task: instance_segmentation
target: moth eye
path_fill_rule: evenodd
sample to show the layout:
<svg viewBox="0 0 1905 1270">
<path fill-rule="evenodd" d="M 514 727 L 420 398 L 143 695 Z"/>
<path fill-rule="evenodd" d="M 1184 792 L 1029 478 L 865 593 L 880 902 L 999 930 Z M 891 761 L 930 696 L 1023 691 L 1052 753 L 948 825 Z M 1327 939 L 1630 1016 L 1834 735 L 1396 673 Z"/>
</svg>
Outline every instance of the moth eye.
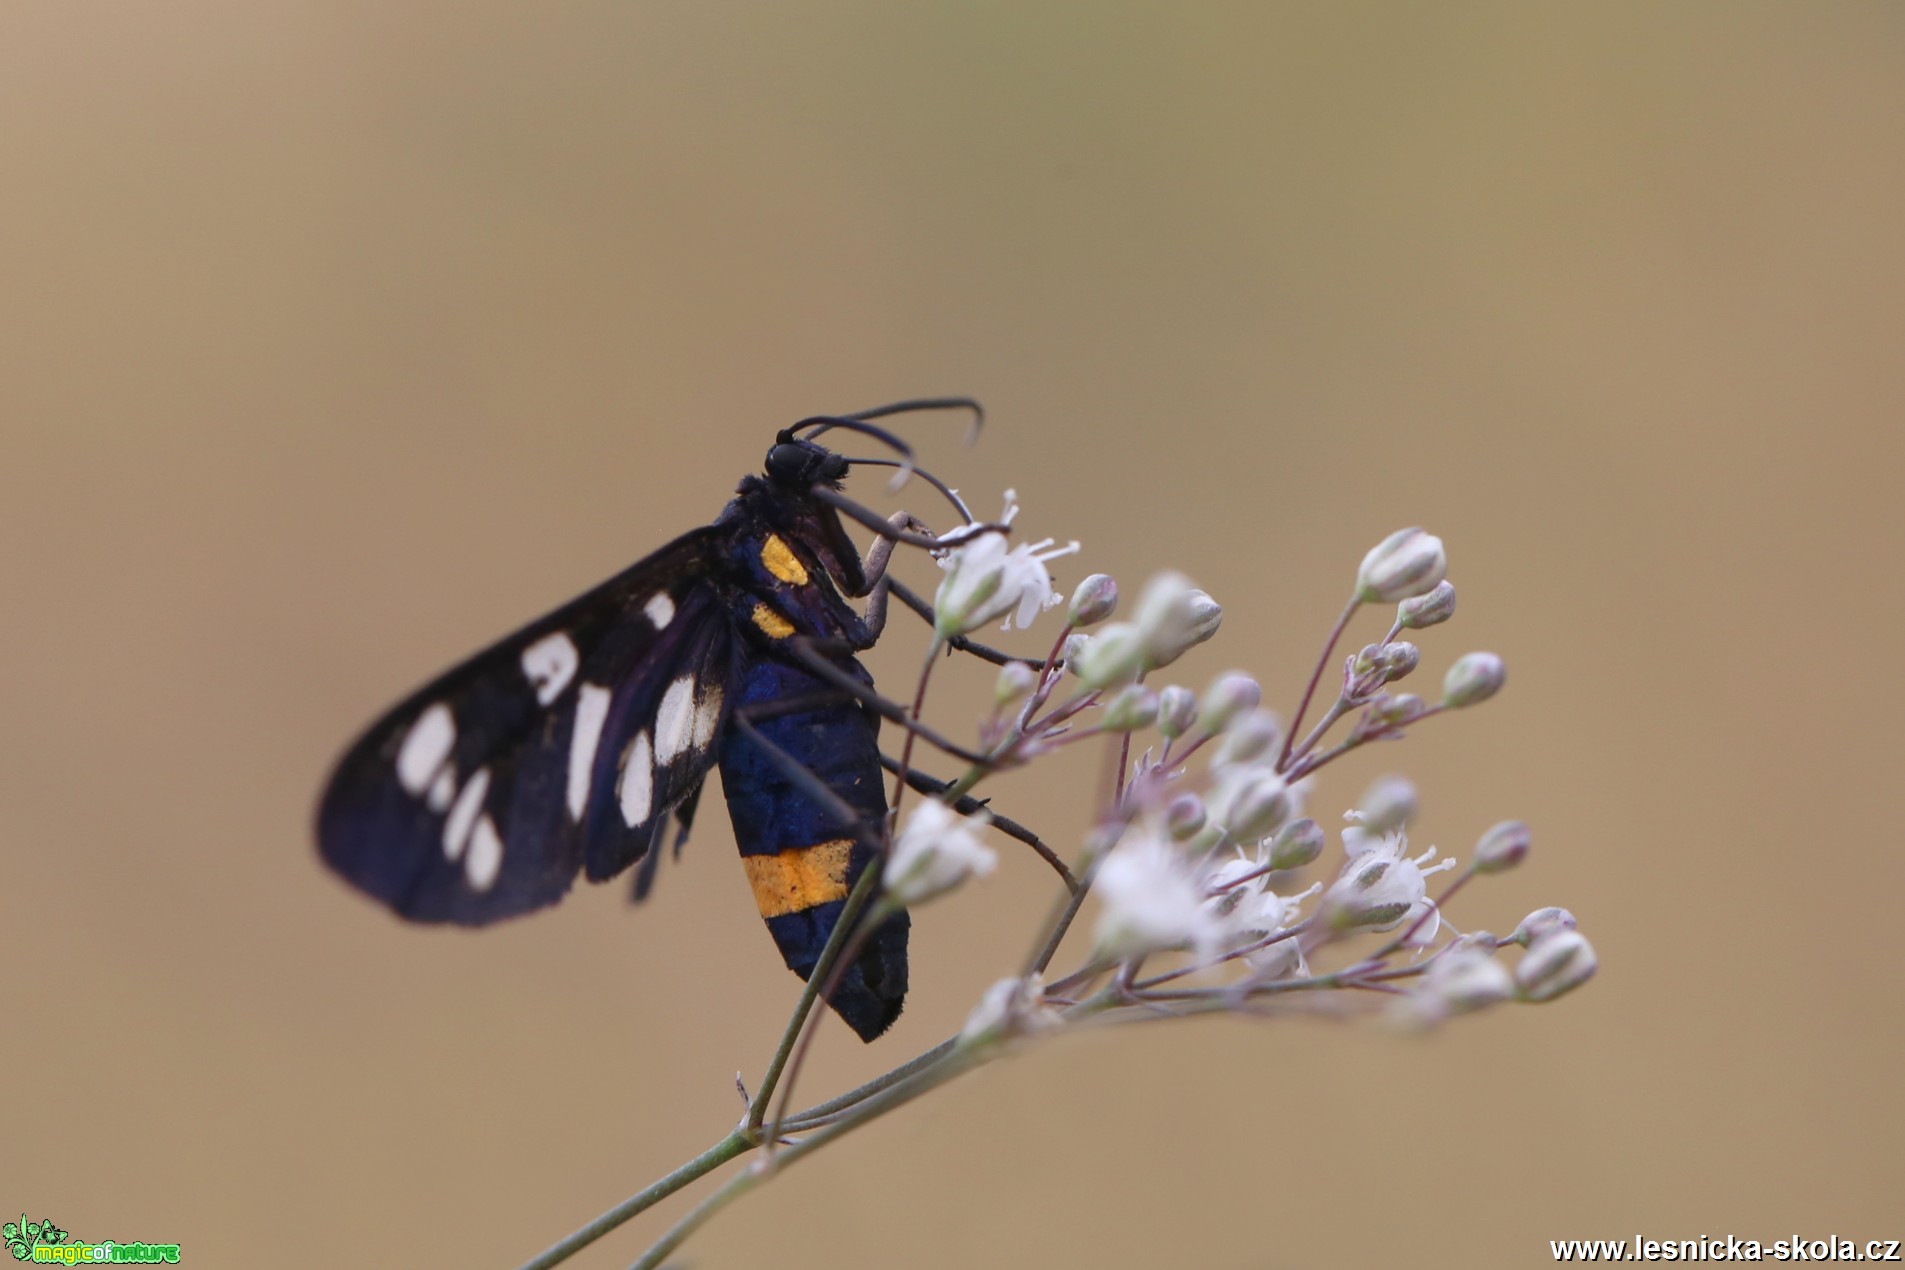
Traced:
<svg viewBox="0 0 1905 1270">
<path fill-rule="evenodd" d="M 790 443 L 778 444 L 769 452 L 765 465 L 769 475 L 780 480 L 793 480 L 800 477 L 808 462 L 808 455 L 803 447 Z"/>
</svg>

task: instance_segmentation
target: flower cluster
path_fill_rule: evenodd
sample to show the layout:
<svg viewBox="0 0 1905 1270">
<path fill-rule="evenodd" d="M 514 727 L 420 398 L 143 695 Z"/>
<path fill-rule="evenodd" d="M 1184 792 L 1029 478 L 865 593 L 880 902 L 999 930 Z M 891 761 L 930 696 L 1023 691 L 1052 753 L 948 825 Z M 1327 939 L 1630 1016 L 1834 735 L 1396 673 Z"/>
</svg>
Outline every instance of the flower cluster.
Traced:
<svg viewBox="0 0 1905 1270">
<path fill-rule="evenodd" d="M 1528 827 L 1508 820 L 1484 832 L 1464 859 L 1411 845 L 1421 799 L 1406 777 L 1379 776 L 1343 815 L 1338 856 L 1326 860 L 1329 834 L 1306 811 L 1318 798 L 1319 772 L 1372 742 L 1400 739 L 1434 716 L 1488 701 L 1505 683 L 1505 663 L 1492 652 L 1471 652 L 1450 662 L 1438 693 L 1425 698 L 1402 687 L 1424 660 L 1412 636 L 1453 619 L 1457 604 L 1442 540 L 1417 528 L 1393 533 L 1364 556 L 1349 602 L 1286 726 L 1249 673 L 1226 671 L 1199 689 L 1153 678 L 1220 630 L 1223 608 L 1180 574 L 1160 574 L 1143 588 L 1129 620 L 1114 620 L 1120 592 L 1112 577 L 1094 573 L 1075 588 L 1051 657 L 1005 664 L 979 734 L 985 757 L 952 790 L 960 796 L 999 770 L 1024 766 L 1055 749 L 1100 738 L 1113 765 L 1107 803 L 1093 809 L 1093 829 L 1064 873 L 1072 894 L 1037 943 L 1027 972 L 1001 981 L 974 1012 L 966 1040 L 1043 1032 L 1060 1023 L 1229 1010 L 1265 1013 L 1284 1006 L 1352 1013 L 1378 1009 L 1396 1022 L 1426 1026 L 1507 1001 L 1546 1002 L 1585 982 L 1597 967 L 1593 950 L 1565 909 L 1541 909 L 1507 938 L 1456 929 L 1444 905 L 1472 879 L 1513 869 L 1529 856 Z M 942 553 L 936 632 L 945 640 L 1001 617 L 1023 628 L 1059 602 L 1046 562 L 1078 549 L 1045 541 L 1008 549 L 1002 532 L 972 535 Z M 978 843 L 979 823 L 932 799 L 913 812 L 898 834 L 886 868 L 887 890 L 909 905 L 939 896 L 992 868 L 994 853 Z M 1335 693 L 1305 729 L 1324 671 L 1353 615 L 1368 604 L 1396 605 L 1388 633 L 1344 656 Z M 1050 979 L 1050 963 L 1085 905 L 1096 904 L 1087 956 L 1072 973 Z M 1008 493 L 1006 523 L 1019 511 Z"/>
</svg>

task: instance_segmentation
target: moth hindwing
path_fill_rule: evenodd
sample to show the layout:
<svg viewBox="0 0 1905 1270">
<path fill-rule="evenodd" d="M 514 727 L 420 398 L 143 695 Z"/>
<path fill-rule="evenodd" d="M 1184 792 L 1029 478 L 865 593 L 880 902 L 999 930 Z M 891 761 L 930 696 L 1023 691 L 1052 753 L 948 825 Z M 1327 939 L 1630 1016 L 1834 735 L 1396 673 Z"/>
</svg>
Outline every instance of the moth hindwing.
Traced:
<svg viewBox="0 0 1905 1270">
<path fill-rule="evenodd" d="M 556 903 L 580 873 L 601 882 L 648 855 L 673 812 L 685 817 L 709 768 L 718 761 L 746 877 L 786 965 L 810 976 L 855 881 L 878 860 L 876 836 L 887 809 L 877 741 L 878 717 L 861 699 L 873 685 L 853 654 L 873 638 L 848 599 L 869 590 L 861 559 L 821 489 L 837 490 L 849 461 L 784 431 L 761 476 L 748 476 L 715 523 L 678 539 L 603 584 L 444 674 L 386 713 L 341 758 L 318 808 L 318 837 L 322 858 L 351 884 L 411 921 L 480 925 Z M 868 936 L 829 1001 L 864 1040 L 879 1035 L 899 1013 L 906 991 L 908 921 L 900 912 Z M 830 661 L 834 675 L 815 676 L 815 656 Z"/>
</svg>

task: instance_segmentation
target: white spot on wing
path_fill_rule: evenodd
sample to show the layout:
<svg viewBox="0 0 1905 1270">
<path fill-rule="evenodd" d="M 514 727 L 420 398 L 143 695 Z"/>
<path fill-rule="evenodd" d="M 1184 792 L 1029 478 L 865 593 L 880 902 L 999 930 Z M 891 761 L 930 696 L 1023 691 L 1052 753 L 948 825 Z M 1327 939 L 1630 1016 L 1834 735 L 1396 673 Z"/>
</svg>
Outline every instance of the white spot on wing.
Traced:
<svg viewBox="0 0 1905 1270">
<path fill-rule="evenodd" d="M 413 796 L 421 794 L 450 755 L 456 739 L 456 729 L 450 709 L 441 702 L 430 706 L 420 714 L 407 733 L 396 758 L 396 771 L 401 786 Z"/>
<path fill-rule="evenodd" d="M 658 763 L 669 763 L 686 750 L 692 737 L 695 680 L 691 674 L 674 679 L 665 693 L 656 717 L 655 732 L 655 753 Z"/>
<path fill-rule="evenodd" d="M 430 785 L 426 797 L 426 804 L 431 811 L 440 815 L 450 806 L 456 787 L 453 771 L 447 766 L 440 770 Z"/>
<path fill-rule="evenodd" d="M 671 622 L 675 614 L 675 606 L 670 596 L 664 592 L 657 592 L 645 602 L 643 610 L 657 631 L 665 629 Z"/>
<path fill-rule="evenodd" d="M 697 701 L 692 724 L 692 747 L 698 751 L 707 749 L 712 742 L 720 719 L 724 692 L 719 684 L 712 684 L 705 695 Z"/>
<path fill-rule="evenodd" d="M 459 793 L 445 823 L 442 841 L 446 857 L 454 861 L 461 855 L 482 806 L 490 779 L 489 770 L 485 767 L 477 770 Z"/>
<path fill-rule="evenodd" d="M 468 882 L 477 892 L 487 891 L 494 883 L 500 871 L 505 847 L 491 818 L 486 814 L 478 819 L 471 835 L 468 854 L 465 860 L 465 871 Z"/>
<path fill-rule="evenodd" d="M 611 690 L 598 685 L 585 683 L 579 688 L 569 753 L 567 787 L 567 804 L 571 819 L 579 823 L 583 816 L 590 790 L 595 759 L 611 700 Z"/>
<path fill-rule="evenodd" d="M 637 736 L 625 754 L 618 789 L 620 806 L 625 823 L 632 828 L 646 822 L 649 818 L 652 806 L 653 782 L 653 763 L 648 733 L 642 730 Z"/>
<path fill-rule="evenodd" d="M 521 664 L 524 674 L 534 686 L 539 704 L 547 706 L 559 696 L 573 678 L 579 664 L 579 653 L 573 641 L 565 632 L 555 632 L 525 647 L 521 654 Z"/>
</svg>

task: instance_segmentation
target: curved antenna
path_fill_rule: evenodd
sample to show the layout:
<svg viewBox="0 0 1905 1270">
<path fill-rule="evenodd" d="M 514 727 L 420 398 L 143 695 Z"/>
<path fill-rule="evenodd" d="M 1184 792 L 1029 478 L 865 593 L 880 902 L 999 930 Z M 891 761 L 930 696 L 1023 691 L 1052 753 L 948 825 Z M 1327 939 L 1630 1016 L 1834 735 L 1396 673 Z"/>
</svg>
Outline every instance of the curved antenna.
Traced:
<svg viewBox="0 0 1905 1270">
<path fill-rule="evenodd" d="M 809 490 L 812 496 L 871 530 L 880 537 L 930 550 L 941 550 L 959 545 L 984 533 L 1010 534 L 1010 527 L 1003 523 L 977 522 L 962 526 L 940 536 L 923 535 L 898 528 L 877 513 L 826 485 L 815 485 Z"/>
<path fill-rule="evenodd" d="M 847 458 L 849 465 L 864 466 L 884 466 L 902 469 L 899 480 L 910 474 L 919 476 L 944 496 L 954 507 L 964 523 L 969 525 L 973 523 L 973 516 L 958 494 L 928 470 L 920 467 L 910 467 L 900 460 L 865 458 Z"/>
<path fill-rule="evenodd" d="M 817 437 L 833 427 L 850 427 L 854 423 L 866 424 L 873 420 L 901 414 L 948 410 L 969 410 L 973 417 L 967 440 L 969 445 L 975 441 L 983 425 L 985 416 L 983 406 L 975 399 L 963 396 L 910 399 L 836 416 L 813 416 L 798 423 L 787 431 L 793 433 L 809 427 L 816 428 L 812 436 Z M 892 436 L 881 430 L 883 436 Z"/>
<path fill-rule="evenodd" d="M 986 417 L 983 407 L 976 399 L 964 395 L 910 399 L 851 413 L 847 417 L 863 421 L 899 414 L 947 410 L 969 410 L 973 417 L 967 440 L 968 445 L 975 443 Z"/>
</svg>

